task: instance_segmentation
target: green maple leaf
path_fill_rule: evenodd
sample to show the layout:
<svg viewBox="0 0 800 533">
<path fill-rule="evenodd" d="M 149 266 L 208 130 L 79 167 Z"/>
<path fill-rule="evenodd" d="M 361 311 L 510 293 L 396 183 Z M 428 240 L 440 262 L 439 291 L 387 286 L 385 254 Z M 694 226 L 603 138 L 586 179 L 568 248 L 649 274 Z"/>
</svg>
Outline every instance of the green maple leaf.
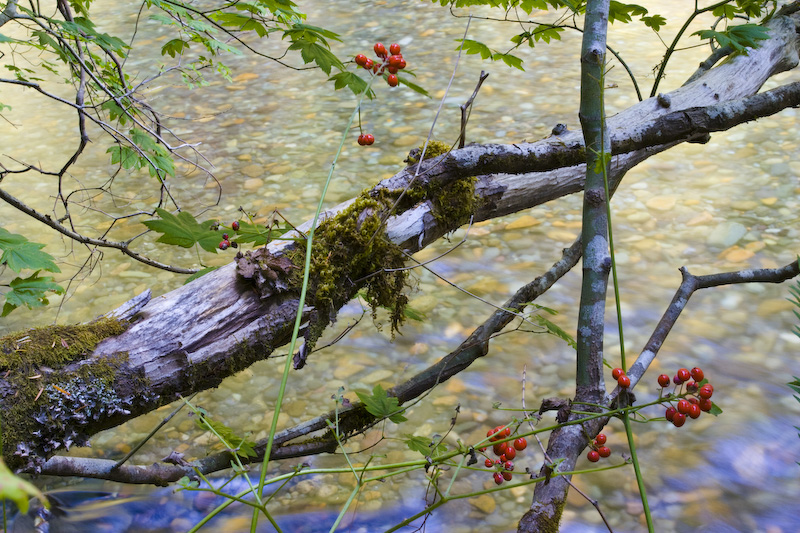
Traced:
<svg viewBox="0 0 800 533">
<path fill-rule="evenodd" d="M 405 434 L 406 439 L 405 442 L 408 447 L 413 451 L 417 451 L 426 457 L 435 457 L 443 454 L 447 451 L 447 447 L 443 444 L 439 443 L 434 446 L 434 440 L 420 436 L 414 436 L 410 434 Z"/>
<path fill-rule="evenodd" d="M 399 400 L 395 397 L 389 397 L 384 389 L 378 384 L 373 388 L 372 395 L 360 392 L 356 392 L 359 398 L 364 404 L 369 413 L 379 418 L 388 418 L 393 422 L 398 423 L 408 420 L 399 413 Z"/>
<path fill-rule="evenodd" d="M 23 278 L 17 277 L 9 283 L 10 291 L 5 294 L 6 299 L 1 316 L 6 316 L 18 307 L 24 305 L 29 308 L 44 306 L 49 303 L 46 297 L 46 292 L 54 292 L 58 294 L 63 294 L 64 290 L 61 286 L 53 282 L 53 277 L 40 277 L 38 269 L 36 272 L 27 278 Z"/>
<path fill-rule="evenodd" d="M 216 252 L 221 238 L 218 232 L 213 231 L 209 228 L 216 222 L 211 220 L 200 223 L 189 213 L 184 211 L 174 215 L 163 209 L 157 207 L 156 212 L 160 219 L 149 220 L 142 223 L 150 229 L 163 234 L 157 241 L 168 244 L 189 248 L 196 244 L 205 250 L 211 252 Z"/>
<path fill-rule="evenodd" d="M 4 251 L 0 259 L 0 265 L 5 264 L 15 272 L 19 272 L 23 269 L 40 270 L 46 270 L 52 272 L 60 272 L 60 270 L 53 261 L 55 259 L 51 255 L 40 250 L 46 245 L 28 241 L 28 239 L 22 235 L 11 233 L 0 227 L 0 250 Z"/>
</svg>

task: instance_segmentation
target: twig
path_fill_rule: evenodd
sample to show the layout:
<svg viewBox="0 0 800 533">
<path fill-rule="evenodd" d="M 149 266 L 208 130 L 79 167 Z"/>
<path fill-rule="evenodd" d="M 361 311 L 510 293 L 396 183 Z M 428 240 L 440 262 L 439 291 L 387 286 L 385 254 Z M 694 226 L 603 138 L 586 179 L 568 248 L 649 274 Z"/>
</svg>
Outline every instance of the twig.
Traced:
<svg viewBox="0 0 800 533">
<path fill-rule="evenodd" d="M 484 71 L 481 71 L 478 82 L 472 94 L 466 102 L 460 106 L 461 112 L 461 128 L 458 143 L 458 148 L 464 148 L 466 137 L 466 128 L 469 116 L 471 113 L 472 104 L 478 93 L 483 83 L 489 74 Z"/>
</svg>

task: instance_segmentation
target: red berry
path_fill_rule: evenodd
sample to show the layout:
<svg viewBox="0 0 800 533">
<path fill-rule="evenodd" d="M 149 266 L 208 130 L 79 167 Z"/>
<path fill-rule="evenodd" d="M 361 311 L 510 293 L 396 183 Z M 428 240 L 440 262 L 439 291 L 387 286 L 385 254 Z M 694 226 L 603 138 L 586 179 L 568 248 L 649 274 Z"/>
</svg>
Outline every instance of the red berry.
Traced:
<svg viewBox="0 0 800 533">
<path fill-rule="evenodd" d="M 515 467 L 514 463 L 511 461 L 505 461 L 503 464 L 503 468 L 507 471 L 513 471 Z"/>
<path fill-rule="evenodd" d="M 364 62 L 363 68 L 367 69 L 368 70 L 372 69 L 374 64 L 373 60 L 369 58 L 367 58 L 365 64 Z"/>
<path fill-rule="evenodd" d="M 665 418 L 669 421 L 673 421 L 674 417 L 677 413 L 677 410 L 673 407 L 668 407 L 666 410 L 665 414 Z"/>
<path fill-rule="evenodd" d="M 704 374 L 703 370 L 698 367 L 694 367 L 690 372 L 691 375 L 693 379 L 697 382 L 701 382 L 704 378 Z"/>
<path fill-rule="evenodd" d="M 666 374 L 660 374 L 658 378 L 658 382 L 661 387 L 665 387 L 669 386 L 670 382 L 670 377 Z"/>
<path fill-rule="evenodd" d="M 485 460 L 485 466 L 488 468 L 490 468 L 494 466 L 494 462 L 492 459 L 488 458 L 486 459 Z"/>
<path fill-rule="evenodd" d="M 699 404 L 699 400 L 695 397 L 688 397 L 687 399 L 690 403 L 695 404 Z"/>
<path fill-rule="evenodd" d="M 499 428 L 495 428 L 488 431 L 486 436 L 490 438 L 488 439 L 493 442 L 497 440 L 498 440 L 498 438 L 495 434 L 497 433 L 498 429 Z"/>
<path fill-rule="evenodd" d="M 599 446 L 601 446 L 605 444 L 607 440 L 607 438 L 605 434 L 598 434 L 595 439 L 595 443 Z"/>
<path fill-rule="evenodd" d="M 366 63 L 368 58 L 363 54 L 359 54 L 355 56 L 355 60 L 356 64 L 363 67 Z"/>
<path fill-rule="evenodd" d="M 679 413 L 686 414 L 689 412 L 690 405 L 691 405 L 687 400 L 683 399 L 681 399 L 677 404 L 677 409 Z"/>
<path fill-rule="evenodd" d="M 693 419 L 695 419 L 699 417 L 701 413 L 701 409 L 699 405 L 695 404 L 691 403 L 687 415 Z"/>
<path fill-rule="evenodd" d="M 503 483 L 504 477 L 500 472 L 495 472 L 493 476 L 494 480 L 494 481 L 497 485 L 501 485 Z"/>
<path fill-rule="evenodd" d="M 498 456 L 503 455 L 508 447 L 507 443 L 503 442 L 504 443 L 498 443 L 494 444 L 493 449 L 494 454 Z"/>
<path fill-rule="evenodd" d="M 673 425 L 677 427 L 680 427 L 684 425 L 686 420 L 686 415 L 682 413 L 676 413 L 673 418 L 672 421 Z"/>
<path fill-rule="evenodd" d="M 240 226 L 238 221 L 234 221 L 231 226 L 233 231 L 238 231 Z"/>
<path fill-rule="evenodd" d="M 394 74 L 389 74 L 387 78 L 387 82 L 390 87 L 396 87 L 399 83 L 398 77 Z"/>
<path fill-rule="evenodd" d="M 374 142 L 374 136 L 371 134 L 365 134 L 364 137 L 364 141 L 366 145 L 372 145 Z"/>
<path fill-rule="evenodd" d="M 509 437 L 511 434 L 511 430 L 509 427 L 505 427 L 504 429 L 503 427 L 502 433 L 504 437 Z"/>
<path fill-rule="evenodd" d="M 398 74 L 396 73 L 400 70 L 396 67 L 390 66 L 388 66 L 386 70 L 391 74 Z"/>
<path fill-rule="evenodd" d="M 713 405 L 713 403 L 710 399 L 706 399 L 704 398 L 699 401 L 698 405 L 702 411 L 708 412 L 712 409 Z"/>
<path fill-rule="evenodd" d="M 676 385 L 680 385 L 682 382 L 678 375 L 676 375 L 673 377 L 673 381 Z"/>
<path fill-rule="evenodd" d="M 600 456 L 601 457 L 605 458 L 610 456 L 611 452 L 610 448 L 609 448 L 605 446 L 602 446 L 598 448 L 597 452 Z"/>
<path fill-rule="evenodd" d="M 513 443 L 514 448 L 518 451 L 520 451 L 524 450 L 527 446 L 527 442 L 525 438 L 521 437 L 516 439 Z"/>
<path fill-rule="evenodd" d="M 698 385 L 696 381 L 689 381 L 686 385 L 687 392 L 691 393 L 695 393 L 698 389 Z"/>
<path fill-rule="evenodd" d="M 698 394 L 701 398 L 706 399 L 710 399 L 713 394 L 713 388 L 710 384 L 706 384 L 698 390 Z"/>
<path fill-rule="evenodd" d="M 620 368 L 614 368 L 612 371 L 612 376 L 614 380 L 618 380 L 620 376 L 624 375 L 624 370 Z"/>
<path fill-rule="evenodd" d="M 587 459 L 591 462 L 595 462 L 599 461 L 600 457 L 598 451 L 594 450 L 590 450 L 587 455 Z"/>
<path fill-rule="evenodd" d="M 503 471 L 501 474 L 504 480 L 505 479 L 507 481 L 511 481 L 513 477 L 513 475 L 511 472 L 507 471 Z"/>
<path fill-rule="evenodd" d="M 376 55 L 382 58 L 386 57 L 388 55 L 385 46 L 381 43 L 379 42 L 374 45 L 374 51 Z"/>
<path fill-rule="evenodd" d="M 402 56 L 396 55 L 392 55 L 388 57 L 387 62 L 388 60 L 388 65 L 392 67 L 399 67 L 400 63 L 403 59 Z"/>
<path fill-rule="evenodd" d="M 219 249 L 224 250 L 225 250 L 230 246 L 230 242 L 228 240 L 224 240 L 219 243 Z"/>
<path fill-rule="evenodd" d="M 225 240 L 229 240 L 229 235 L 228 233 L 224 233 L 222 236 L 222 239 Z"/>
<path fill-rule="evenodd" d="M 363 146 L 366 145 L 365 139 L 364 138 L 364 134 L 359 135 L 359 136 L 357 141 L 359 145 Z"/>
<path fill-rule="evenodd" d="M 627 388 L 630 386 L 631 382 L 630 377 L 626 375 L 621 375 L 618 380 L 617 380 L 620 387 L 623 388 Z"/>
<path fill-rule="evenodd" d="M 401 60 L 398 66 L 399 69 L 404 69 L 406 66 L 406 62 L 405 60 L 401 58 Z"/>
<path fill-rule="evenodd" d="M 509 445 L 507 445 L 506 449 L 504 454 L 506 458 L 506 460 L 513 460 L 516 456 L 516 451 L 514 447 Z"/>
<path fill-rule="evenodd" d="M 684 368 L 680 368 L 677 372 L 676 375 L 680 380 L 681 382 L 685 382 L 689 380 L 691 376 L 689 370 Z"/>
<path fill-rule="evenodd" d="M 392 55 L 400 54 L 401 48 L 401 47 L 398 43 L 394 43 L 390 45 L 389 50 Z"/>
</svg>

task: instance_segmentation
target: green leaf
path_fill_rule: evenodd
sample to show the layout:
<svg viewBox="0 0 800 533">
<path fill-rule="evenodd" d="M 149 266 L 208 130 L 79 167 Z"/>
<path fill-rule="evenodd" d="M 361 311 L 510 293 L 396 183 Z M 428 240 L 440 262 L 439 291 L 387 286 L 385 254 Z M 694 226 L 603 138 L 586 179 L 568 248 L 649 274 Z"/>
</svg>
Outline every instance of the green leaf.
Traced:
<svg viewBox="0 0 800 533">
<path fill-rule="evenodd" d="M 561 40 L 561 34 L 564 30 L 565 32 L 564 28 L 551 26 L 539 25 L 533 33 L 534 41 L 543 41 L 548 44 L 553 39 L 557 40 Z"/>
<path fill-rule="evenodd" d="M 143 162 L 138 153 L 130 147 L 121 145 L 116 145 L 108 148 L 106 152 L 111 154 L 111 164 L 118 164 L 123 168 L 127 170 L 141 168 Z"/>
<path fill-rule="evenodd" d="M 764 27 L 753 24 L 742 24 L 744 25 L 732 26 L 727 31 L 719 32 L 712 30 L 702 30 L 694 33 L 691 35 L 697 35 L 702 39 L 714 39 L 721 47 L 730 46 L 737 53 L 746 53 L 746 47 L 756 48 L 759 40 L 764 40 L 769 38 L 768 30 Z"/>
<path fill-rule="evenodd" d="M 427 318 L 426 314 L 418 310 L 414 309 L 407 305 L 403 309 L 403 313 L 405 317 L 418 322 L 424 322 Z"/>
<path fill-rule="evenodd" d="M 507 65 L 518 69 L 524 71 L 522 67 L 523 60 L 521 58 L 514 56 L 510 54 L 500 53 L 495 53 L 492 57 L 492 61 L 501 60 Z"/>
<path fill-rule="evenodd" d="M 254 246 L 261 246 L 273 240 L 283 238 L 284 235 L 294 229 L 288 223 L 276 224 L 269 228 L 261 224 L 254 224 L 247 221 L 240 221 L 238 230 L 232 240 L 240 244 L 253 243 Z M 286 238 L 286 240 L 300 241 L 304 241 L 306 237 L 300 237 L 296 238 Z"/>
<path fill-rule="evenodd" d="M 735 6 L 728 4 L 724 4 L 726 5 L 719 6 L 712 11 L 712 14 L 717 17 L 724 17 L 730 20 L 732 20 L 740 10 Z"/>
<path fill-rule="evenodd" d="M 334 87 L 336 91 L 347 86 L 354 94 L 359 95 L 368 89 L 368 83 L 355 73 L 344 71 L 331 76 L 327 81 L 334 81 Z M 366 95 L 369 99 L 375 99 L 375 94 L 373 90 L 369 89 Z"/>
<path fill-rule="evenodd" d="M 196 424 L 202 429 L 208 431 L 212 431 L 217 437 L 221 439 L 223 444 L 232 451 L 242 457 L 256 457 L 257 455 L 254 449 L 256 445 L 256 443 L 243 437 L 238 436 L 232 429 L 221 422 L 211 419 L 205 411 L 198 409 L 197 411 L 198 415 L 196 419 Z"/>
<path fill-rule="evenodd" d="M 577 349 L 577 345 L 575 339 L 558 326 L 547 319 L 539 315 L 537 315 L 530 318 L 535 322 L 546 329 L 547 333 L 555 336 L 565 341 L 568 345 L 574 349 Z"/>
<path fill-rule="evenodd" d="M 18 41 L 12 38 L 6 36 L 2 34 L 0 34 L 0 43 L 11 43 L 18 42 Z"/>
<path fill-rule="evenodd" d="M 392 422 L 399 423 L 408 420 L 399 413 L 399 400 L 395 397 L 389 397 L 380 384 L 376 384 L 371 395 L 365 393 L 357 392 L 356 393 L 360 400 L 364 403 L 366 408 L 369 413 L 381 419 L 388 417 Z"/>
<path fill-rule="evenodd" d="M 645 25 L 650 28 L 657 32 L 665 25 L 667 21 L 663 16 L 659 15 L 653 15 L 651 16 L 645 16 L 640 19 L 645 23 Z"/>
<path fill-rule="evenodd" d="M 490 49 L 484 44 L 480 42 L 474 40 L 468 39 L 460 39 L 456 42 L 463 42 L 463 50 L 468 54 L 480 54 L 482 59 L 488 59 L 492 58 L 492 53 Z M 460 45 L 456 49 L 461 49 Z"/>
<path fill-rule="evenodd" d="M 410 81 L 403 75 L 398 75 L 398 81 L 402 84 L 408 87 L 416 92 L 430 98 L 430 95 L 427 90 L 420 86 Z M 409 73 L 403 73 L 406 74 L 411 74 Z"/>
<path fill-rule="evenodd" d="M 44 270 L 52 272 L 60 272 L 60 270 L 54 262 L 54 257 L 47 253 L 40 250 L 46 245 L 29 241 L 24 235 L 13 234 L 0 227 L 0 250 L 4 251 L 0 259 L 0 264 L 5 264 L 15 272 L 19 272 L 23 269 L 38 270 Z"/>
<path fill-rule="evenodd" d="M 168 55 L 173 58 L 182 55 L 184 50 L 188 50 L 189 46 L 189 43 L 180 39 L 172 39 L 163 45 L 161 51 L 161 55 Z"/>
<path fill-rule="evenodd" d="M 612 23 L 617 20 L 626 23 L 631 22 L 631 17 L 634 16 L 646 15 L 649 11 L 642 6 L 634 4 L 624 4 L 615 0 L 611 0 L 609 8 L 609 22 Z"/>
<path fill-rule="evenodd" d="M 185 280 L 184 285 L 189 283 L 217 269 L 219 267 L 206 267 L 195 273 L 190 276 Z"/>
<path fill-rule="evenodd" d="M 715 416 L 718 416 L 723 413 L 722 409 L 716 404 L 712 402 L 712 409 L 707 412 Z"/>
<path fill-rule="evenodd" d="M 63 294 L 64 290 L 61 286 L 53 282 L 53 277 L 39 277 L 39 271 L 37 271 L 27 278 L 22 278 L 18 277 L 12 280 L 9 284 L 10 291 L 5 293 L 6 301 L 3 308 L 1 316 L 6 316 L 18 307 L 23 305 L 29 308 L 40 307 L 48 304 L 49 302 L 46 297 L 46 292 L 53 292 L 59 294 Z"/>
<path fill-rule="evenodd" d="M 433 446 L 435 441 L 429 438 L 408 434 L 404 434 L 405 442 L 409 449 L 420 453 L 425 457 L 436 457 L 442 455 L 447 452 L 447 448 L 444 444 L 440 443 Z"/>
<path fill-rule="evenodd" d="M 336 67 L 340 70 L 345 70 L 344 66 L 341 62 L 334 54 L 324 47 L 316 43 L 303 40 L 292 42 L 288 49 L 291 50 L 300 50 L 301 56 L 305 64 L 313 62 L 322 70 L 327 74 L 330 75 L 332 67 Z"/>
<path fill-rule="evenodd" d="M 216 222 L 211 220 L 200 223 L 189 213 L 184 211 L 174 215 L 163 209 L 157 207 L 156 212 L 160 219 L 144 221 L 143 224 L 153 231 L 164 234 L 156 241 L 168 244 L 189 248 L 196 244 L 207 251 L 216 253 L 221 238 L 218 232 L 208 229 Z"/>
<path fill-rule="evenodd" d="M 14 475 L 6 465 L 3 459 L 0 457 L 0 498 L 13 501 L 17 506 L 21 514 L 25 515 L 28 511 L 29 505 L 29 500 L 31 497 L 38 498 L 42 503 L 45 508 L 49 508 L 49 502 L 39 489 L 29 482 Z"/>
</svg>

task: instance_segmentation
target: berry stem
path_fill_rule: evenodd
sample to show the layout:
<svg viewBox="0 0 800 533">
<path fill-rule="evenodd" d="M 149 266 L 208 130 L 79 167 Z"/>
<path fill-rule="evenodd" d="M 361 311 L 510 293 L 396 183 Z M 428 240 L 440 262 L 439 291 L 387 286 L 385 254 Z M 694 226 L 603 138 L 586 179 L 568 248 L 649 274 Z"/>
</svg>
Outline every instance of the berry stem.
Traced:
<svg viewBox="0 0 800 533">
<path fill-rule="evenodd" d="M 631 461 L 633 465 L 636 479 L 643 507 L 645 517 L 649 533 L 654 533 L 654 527 L 642 475 L 633 438 L 633 433 L 631 427 L 629 418 L 627 413 L 624 413 L 622 419 L 625 428 L 631 455 Z"/>
</svg>

